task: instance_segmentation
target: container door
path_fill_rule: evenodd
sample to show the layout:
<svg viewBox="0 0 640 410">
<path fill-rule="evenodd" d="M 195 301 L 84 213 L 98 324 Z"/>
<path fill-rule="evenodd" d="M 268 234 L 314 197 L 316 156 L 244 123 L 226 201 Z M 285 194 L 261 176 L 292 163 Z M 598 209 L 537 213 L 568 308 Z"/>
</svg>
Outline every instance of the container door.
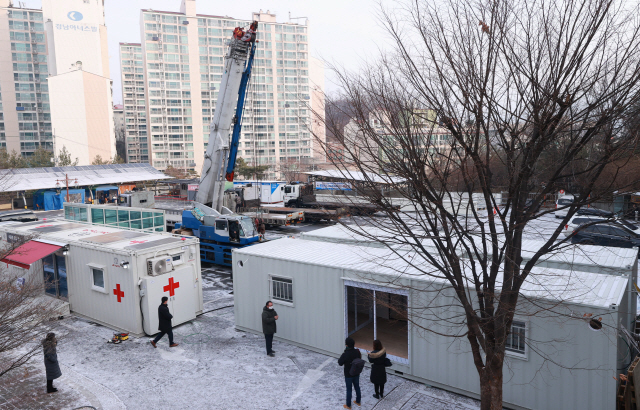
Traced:
<svg viewBox="0 0 640 410">
<path fill-rule="evenodd" d="M 167 274 L 154 277 L 148 277 L 144 278 L 141 287 L 145 291 L 145 295 L 142 298 L 142 316 L 144 332 L 151 335 L 157 333 L 158 333 L 158 326 L 159 322 L 158 317 L 158 308 L 161 303 L 161 299 L 164 294 L 163 287 L 166 283 L 169 277 L 170 276 Z"/>
<path fill-rule="evenodd" d="M 57 297 L 57 279 L 55 275 L 55 265 L 53 255 L 48 255 L 42 259 L 45 288 L 46 293 L 52 296 Z"/>
<path fill-rule="evenodd" d="M 196 302 L 198 297 L 194 277 L 194 266 L 190 264 L 173 271 L 168 279 L 171 283 L 173 290 L 172 294 L 165 292 L 165 295 L 170 297 L 170 310 L 173 316 L 172 322 L 173 327 L 196 318 Z"/>
<path fill-rule="evenodd" d="M 67 280 L 66 259 L 64 255 L 57 255 L 56 253 L 55 257 L 56 261 L 56 265 L 58 284 L 58 296 L 66 300 L 68 299 L 68 287 Z"/>
</svg>

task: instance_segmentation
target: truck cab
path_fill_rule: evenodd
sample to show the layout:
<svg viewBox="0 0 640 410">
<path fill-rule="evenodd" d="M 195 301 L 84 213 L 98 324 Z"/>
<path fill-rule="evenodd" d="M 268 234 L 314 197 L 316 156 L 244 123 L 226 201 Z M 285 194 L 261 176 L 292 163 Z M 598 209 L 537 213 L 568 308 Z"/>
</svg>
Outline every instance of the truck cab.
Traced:
<svg viewBox="0 0 640 410">
<path fill-rule="evenodd" d="M 195 202 L 193 210 L 183 210 L 182 223 L 176 224 L 176 228 L 181 230 L 182 234 L 186 234 L 185 230 L 191 230 L 194 236 L 200 238 L 201 261 L 231 266 L 231 249 L 246 246 L 260 241 L 261 237 L 251 217 L 233 213 L 221 214 L 206 206 Z"/>
<path fill-rule="evenodd" d="M 311 184 L 296 183 L 293 183 L 285 185 L 284 190 L 284 202 L 285 206 L 290 207 L 301 207 L 305 196 L 313 195 L 313 188 Z"/>
</svg>

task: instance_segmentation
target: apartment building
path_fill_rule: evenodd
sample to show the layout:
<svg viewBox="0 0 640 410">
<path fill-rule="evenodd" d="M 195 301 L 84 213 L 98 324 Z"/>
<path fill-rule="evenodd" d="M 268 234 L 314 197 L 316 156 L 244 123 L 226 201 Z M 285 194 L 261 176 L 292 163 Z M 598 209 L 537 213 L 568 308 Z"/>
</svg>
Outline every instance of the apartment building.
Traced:
<svg viewBox="0 0 640 410">
<path fill-rule="evenodd" d="M 253 19 L 259 21 L 257 49 L 250 88 L 246 99 L 242 125 L 239 155 L 251 164 L 271 166 L 267 178 L 277 178 L 281 163 L 310 163 L 314 161 L 324 161 L 322 150 L 317 149 L 314 134 L 324 140 L 324 127 L 313 121 L 313 110 L 324 106 L 324 68 L 320 62 L 309 56 L 309 24 L 277 23 L 275 14 L 260 11 L 245 20 L 228 17 L 196 14 L 196 0 L 183 0 L 180 12 L 141 10 L 141 40 L 139 52 L 136 44 L 121 44 L 121 60 L 125 114 L 127 125 L 128 156 L 142 162 L 145 154 L 154 167 L 165 170 L 168 166 L 200 172 L 209 136 L 209 126 L 215 107 L 228 42 L 235 26 L 247 27 Z M 139 78 L 126 76 L 143 74 L 146 118 L 141 117 L 141 112 Z M 136 72 L 141 60 L 143 73 Z M 135 118 L 137 122 L 127 122 Z"/>
<path fill-rule="evenodd" d="M 120 43 L 119 48 L 123 105 L 124 124 L 125 128 L 126 158 L 127 163 L 149 163 L 149 137 L 147 127 L 147 110 L 145 74 L 144 63 L 142 55 L 142 48 L 140 43 Z"/>
<path fill-rule="evenodd" d="M 53 138 L 48 86 L 47 82 L 48 72 L 48 59 L 47 44 L 42 10 L 11 7 L 10 0 L 0 0 L 0 147 L 29 157 L 37 149 L 42 147 L 53 152 Z"/>
<path fill-rule="evenodd" d="M 29 156 L 39 147 L 57 153 L 65 146 L 72 158 L 78 158 L 80 166 L 89 164 L 97 154 L 104 158 L 115 157 L 115 147 L 111 85 L 109 74 L 106 29 L 104 22 L 104 6 L 102 0 L 42 0 L 42 10 L 15 7 L 10 0 L 0 0 L 0 70 L 1 114 L 0 147 Z"/>
</svg>

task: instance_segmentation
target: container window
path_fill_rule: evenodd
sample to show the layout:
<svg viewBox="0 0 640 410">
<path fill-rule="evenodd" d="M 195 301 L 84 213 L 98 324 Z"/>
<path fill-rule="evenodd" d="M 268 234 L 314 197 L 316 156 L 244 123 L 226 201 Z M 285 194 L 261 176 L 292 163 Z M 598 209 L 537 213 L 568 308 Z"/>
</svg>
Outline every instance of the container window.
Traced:
<svg viewBox="0 0 640 410">
<path fill-rule="evenodd" d="M 93 208 L 92 210 L 91 208 L 91 215 L 92 223 L 99 224 L 104 224 L 104 210 L 100 209 Z"/>
<path fill-rule="evenodd" d="M 293 303 L 292 279 L 277 277 L 271 277 L 271 299 L 286 302 Z"/>
<path fill-rule="evenodd" d="M 130 217 L 132 220 L 137 219 L 141 219 L 141 212 L 139 211 L 132 211 L 131 210 Z"/>
<path fill-rule="evenodd" d="M 129 220 L 129 212 L 126 210 L 118 210 L 118 221 L 120 222 Z"/>
<path fill-rule="evenodd" d="M 93 287 L 103 290 L 105 289 L 104 277 L 104 273 L 103 269 L 91 268 L 92 273 Z"/>
<path fill-rule="evenodd" d="M 108 224 L 116 224 L 117 222 L 117 211 L 115 210 L 105 210 L 105 223 Z"/>
<path fill-rule="evenodd" d="M 153 228 L 153 219 L 151 218 L 147 218 L 142 220 L 143 226 L 143 228 Z"/>
<path fill-rule="evenodd" d="M 521 355 L 525 355 L 526 351 L 525 337 L 526 333 L 526 326 L 525 322 L 517 321 L 512 321 L 511 332 L 507 336 L 505 347 L 507 351 Z"/>
<path fill-rule="evenodd" d="M 136 229 L 142 229 L 142 221 L 140 220 L 132 220 L 130 223 L 130 227 Z"/>
<path fill-rule="evenodd" d="M 153 217 L 153 213 L 151 212 L 142 212 L 142 218 L 151 218 Z"/>
<path fill-rule="evenodd" d="M 160 216 L 155 216 L 154 219 L 154 225 L 156 226 L 163 227 L 164 225 L 164 218 L 161 214 Z"/>
</svg>

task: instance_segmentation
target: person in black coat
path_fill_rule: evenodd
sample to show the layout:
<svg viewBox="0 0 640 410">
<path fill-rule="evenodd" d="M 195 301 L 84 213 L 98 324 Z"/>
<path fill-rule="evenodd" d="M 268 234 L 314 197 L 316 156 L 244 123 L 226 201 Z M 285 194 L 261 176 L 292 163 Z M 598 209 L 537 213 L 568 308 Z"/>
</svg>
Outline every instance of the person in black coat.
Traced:
<svg viewBox="0 0 640 410">
<path fill-rule="evenodd" d="M 276 332 L 277 328 L 276 324 L 276 320 L 278 320 L 278 316 L 277 312 L 273 308 L 273 304 L 271 301 L 267 301 L 265 306 L 263 307 L 263 311 L 261 316 L 262 322 L 263 332 L 265 336 L 267 354 L 271 357 L 275 357 L 275 351 L 272 350 L 273 337 Z"/>
<path fill-rule="evenodd" d="M 346 404 L 342 407 L 346 409 L 351 409 L 352 385 L 356 392 L 356 400 L 353 402 L 359 406 L 361 405 L 361 392 L 359 382 L 360 375 L 354 376 L 350 374 L 352 362 L 356 359 L 361 359 L 361 354 L 359 349 L 355 348 L 355 342 L 352 338 L 348 337 L 345 340 L 345 350 L 338 361 L 339 366 L 344 366 L 344 373 L 346 388 Z"/>
<path fill-rule="evenodd" d="M 391 364 L 390 360 L 386 358 L 386 352 L 380 340 L 373 340 L 373 351 L 368 356 L 368 361 L 372 364 L 371 369 L 370 381 L 374 384 L 375 391 L 374 398 L 381 399 L 384 397 L 384 386 L 387 380 L 387 376 L 385 368 L 390 366 Z"/>
<path fill-rule="evenodd" d="M 58 391 L 53 385 L 53 380 L 59 378 L 62 374 L 58 363 L 56 347 L 57 345 L 57 340 L 54 333 L 48 333 L 46 337 L 42 342 L 47 382 L 47 393 L 53 393 Z"/>
<path fill-rule="evenodd" d="M 158 341 L 166 334 L 168 335 L 170 347 L 175 347 L 179 345 L 173 342 L 173 336 L 171 320 L 173 316 L 170 313 L 168 306 L 168 297 L 163 296 L 161 300 L 162 302 L 158 309 L 159 325 L 158 329 L 160 332 L 155 339 L 150 342 L 155 349 Z"/>
</svg>

